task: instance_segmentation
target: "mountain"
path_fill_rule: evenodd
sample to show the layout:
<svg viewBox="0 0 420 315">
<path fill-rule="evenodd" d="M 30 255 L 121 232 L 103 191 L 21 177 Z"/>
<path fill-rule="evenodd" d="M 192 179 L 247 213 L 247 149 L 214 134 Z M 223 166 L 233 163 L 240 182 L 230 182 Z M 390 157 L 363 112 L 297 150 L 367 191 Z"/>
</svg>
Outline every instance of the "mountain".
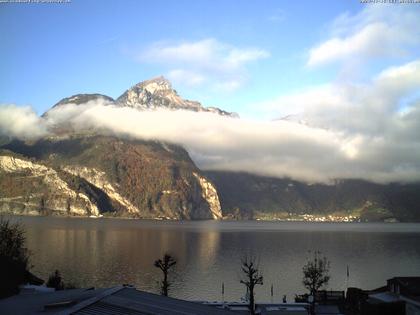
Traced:
<svg viewBox="0 0 420 315">
<path fill-rule="evenodd" d="M 123 93 L 121 96 L 117 98 L 116 103 L 120 106 L 125 106 L 135 108 L 142 110 L 146 110 L 162 108 L 174 110 L 189 110 L 199 112 L 212 112 L 224 116 L 237 117 L 237 114 L 224 111 L 218 108 L 212 107 L 203 107 L 200 102 L 195 101 L 185 100 L 181 98 L 168 80 L 161 76 L 153 79 L 138 83 Z"/>
<path fill-rule="evenodd" d="M 305 214 L 318 216 L 355 217 L 363 221 L 379 221 L 396 219 L 400 221 L 420 221 L 420 184 L 378 184 L 360 180 L 338 180 L 331 185 L 321 184 L 309 184 L 288 179 L 265 177 L 244 173 L 220 171 L 207 171 L 203 173 L 214 183 L 219 193 L 220 202 L 225 216 L 240 218 L 283 219 L 301 217 Z"/>
<path fill-rule="evenodd" d="M 101 215 L 146 218 L 195 219 L 221 219 L 221 211 L 217 193 L 213 185 L 194 164 L 185 150 L 178 146 L 150 141 L 122 140 L 114 137 L 95 135 L 72 135 L 65 137 L 53 137 L 30 142 L 14 141 L 2 146 L 0 153 L 0 211 L 27 214 L 51 214 L 93 216 Z"/>
<path fill-rule="evenodd" d="M 185 100 L 178 95 L 177 91 L 173 89 L 171 84 L 165 77 L 162 76 L 141 82 L 128 89 L 119 97 L 115 100 L 108 96 L 100 94 L 78 94 L 64 98 L 55 104 L 51 109 L 68 104 L 74 104 L 79 105 L 94 101 L 100 102 L 105 105 L 113 105 L 121 107 L 129 107 L 141 110 L 154 110 L 159 109 L 182 110 L 188 110 L 198 112 L 207 112 L 235 118 L 239 117 L 238 114 L 225 111 L 215 107 L 205 107 L 200 103 L 196 101 Z M 48 110 L 43 116 L 46 117 L 48 114 Z"/>
<path fill-rule="evenodd" d="M 108 96 L 102 94 L 98 94 L 96 93 L 94 94 L 79 94 L 68 97 L 61 100 L 52 107 L 53 108 L 67 104 L 74 104 L 78 105 L 87 103 L 91 101 L 101 101 L 105 104 L 113 104 L 115 103 L 114 99 Z"/>
<path fill-rule="evenodd" d="M 70 122 L 58 125 L 50 123 L 49 128 L 53 135 L 36 141 L 26 141 L 3 139 L 0 143 L 0 211 L 27 214 L 45 214 L 95 216 L 101 215 L 146 218 L 192 219 L 220 219 L 222 215 L 217 192 L 214 186 L 195 165 L 187 153 L 182 147 L 159 142 L 132 140 L 100 135 L 96 130 L 74 130 Z M 100 94 L 78 94 L 64 98 L 55 104 L 50 110 L 69 104 L 82 105 L 89 102 L 124 107 L 131 107 L 141 110 L 152 110 L 160 108 L 209 112 L 221 115 L 235 117 L 235 115 L 216 108 L 205 108 L 198 102 L 183 100 L 172 87 L 169 81 L 162 77 L 138 83 L 128 90 L 116 100 L 108 96 Z M 48 120 L 49 110 L 42 117 Z"/>
</svg>

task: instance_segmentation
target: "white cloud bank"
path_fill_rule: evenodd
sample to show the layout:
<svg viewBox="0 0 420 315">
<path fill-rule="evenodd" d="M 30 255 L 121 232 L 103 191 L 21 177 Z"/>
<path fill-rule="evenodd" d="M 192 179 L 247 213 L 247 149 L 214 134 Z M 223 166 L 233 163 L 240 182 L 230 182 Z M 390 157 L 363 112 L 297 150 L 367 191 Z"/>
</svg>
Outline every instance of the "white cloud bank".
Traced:
<svg viewBox="0 0 420 315">
<path fill-rule="evenodd" d="M 328 84 L 286 95 L 260 105 L 277 117 L 285 117 L 287 121 L 303 123 L 310 128 L 326 130 L 340 138 L 340 149 L 347 153 L 349 159 L 342 161 L 338 159 L 326 157 L 333 169 L 346 168 L 335 174 L 347 177 L 357 177 L 381 182 L 398 181 L 409 181 L 420 180 L 420 59 L 397 67 L 391 67 L 381 72 L 367 84 Z"/>
<path fill-rule="evenodd" d="M 117 107 L 101 103 L 88 103 L 84 105 L 67 105 L 53 109 L 42 123 L 29 109 L 9 106 L 0 106 L 0 133 L 21 137 L 44 134 L 46 129 L 54 125 L 72 123 L 76 129 L 97 128 L 107 133 L 144 139 L 152 139 L 181 144 L 187 149 L 198 166 L 204 169 L 211 169 L 252 172 L 257 174 L 281 177 L 289 177 L 310 182 L 326 182 L 339 178 L 358 178 L 379 182 L 405 182 L 420 181 L 420 95 L 415 95 L 420 86 L 420 60 L 398 67 L 390 68 L 381 72 L 367 85 L 337 87 L 330 85 L 278 99 L 275 106 L 295 108 L 300 106 L 302 110 L 300 117 L 308 123 L 303 124 L 292 119 L 267 122 L 260 122 L 222 117 L 215 114 L 184 111 L 139 111 L 126 107 Z M 414 95 L 402 111 L 398 104 L 408 95 Z"/>
<path fill-rule="evenodd" d="M 32 108 L 28 106 L 24 107 L 18 107 L 14 105 L 0 105 L 0 136 L 8 136 L 29 139 L 35 139 L 44 136 L 48 134 L 47 128 L 41 118 L 34 112 Z"/>
<path fill-rule="evenodd" d="M 349 159 L 347 152 L 341 148 L 346 141 L 333 133 L 321 129 L 317 129 L 289 122 L 256 122 L 224 117 L 210 113 L 199 113 L 187 111 L 169 111 L 165 110 L 151 111 L 139 111 L 133 108 L 105 105 L 101 103 L 90 102 L 84 105 L 77 105 L 71 104 L 53 109 L 42 124 L 35 122 L 27 125 L 27 129 L 37 132 L 48 127 L 71 123 L 77 130 L 94 128 L 123 137 L 128 136 L 137 138 L 164 141 L 181 144 L 188 150 L 199 167 L 206 169 L 220 169 L 252 172 L 265 175 L 282 176 L 289 176 L 310 181 L 320 180 L 325 181 L 337 170 L 333 170 L 333 166 L 325 164 L 325 158 L 333 156 L 341 162 Z M 16 124 L 34 114 L 20 111 L 20 107 L 15 107 L 16 112 L 25 116 L 14 115 Z M 27 133 L 21 134 L 19 130 L 12 129 L 6 130 L 0 125 L 3 134 L 8 131 L 10 136 L 24 137 Z M 4 115 L 3 107 L 0 107 L 0 116 Z M 323 170 L 328 169 L 328 173 L 322 174 Z"/>
<path fill-rule="evenodd" d="M 198 41 L 172 42 L 158 42 L 151 45 L 137 55 L 137 59 L 141 62 L 160 64 L 169 68 L 167 75 L 173 82 L 187 86 L 192 87 L 206 84 L 212 88 L 219 91 L 232 91 L 237 89 L 243 85 L 247 79 L 247 73 L 246 66 L 250 63 L 270 56 L 268 51 L 258 48 L 239 48 L 229 44 L 223 43 L 215 39 L 209 38 Z"/>
</svg>

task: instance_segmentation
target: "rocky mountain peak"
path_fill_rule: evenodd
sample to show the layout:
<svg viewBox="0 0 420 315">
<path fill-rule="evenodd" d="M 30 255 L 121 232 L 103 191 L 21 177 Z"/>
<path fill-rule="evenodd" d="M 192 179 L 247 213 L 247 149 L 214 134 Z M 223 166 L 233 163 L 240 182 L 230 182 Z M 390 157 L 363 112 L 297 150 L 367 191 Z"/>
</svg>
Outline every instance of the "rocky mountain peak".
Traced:
<svg viewBox="0 0 420 315">
<path fill-rule="evenodd" d="M 141 82 L 135 85 L 137 88 L 146 90 L 147 91 L 152 94 L 156 94 L 155 93 L 164 91 L 169 92 L 174 92 L 171 84 L 169 80 L 168 80 L 163 76 L 158 76 L 160 77 L 152 78 L 152 79 Z"/>
<path fill-rule="evenodd" d="M 214 107 L 204 107 L 200 102 L 187 100 L 180 97 L 175 89 L 173 89 L 171 82 L 162 76 L 160 76 L 155 78 L 138 83 L 126 91 L 118 98 L 116 102 L 119 106 L 136 108 L 142 110 L 152 110 L 161 108 L 175 110 L 187 110 L 199 112 L 210 112 L 225 116 L 237 117 L 237 114 L 224 111 Z"/>
<path fill-rule="evenodd" d="M 169 109 L 183 109 L 197 111 L 201 111 L 202 106 L 199 102 L 195 102 L 182 99 L 172 87 L 171 83 L 167 79 L 161 76 L 138 83 L 123 93 L 117 100 L 117 104 L 120 106 L 133 107 L 141 110 L 150 109 L 166 108 Z"/>
<path fill-rule="evenodd" d="M 114 105 L 122 107 L 129 107 L 141 110 L 154 110 L 158 109 L 185 110 L 200 112 L 209 112 L 224 116 L 239 117 L 236 113 L 227 112 L 215 107 L 204 107 L 201 103 L 194 101 L 186 100 L 179 96 L 176 90 L 172 86 L 171 82 L 163 76 L 159 76 L 154 78 L 140 82 L 136 84 L 127 90 L 119 97 L 115 100 L 108 96 L 100 94 L 78 94 L 64 98 L 54 105 L 52 108 L 68 104 L 72 104 L 81 105 L 93 101 L 97 101 L 107 105 Z M 44 117 L 48 116 L 48 111 L 42 115 Z"/>
</svg>

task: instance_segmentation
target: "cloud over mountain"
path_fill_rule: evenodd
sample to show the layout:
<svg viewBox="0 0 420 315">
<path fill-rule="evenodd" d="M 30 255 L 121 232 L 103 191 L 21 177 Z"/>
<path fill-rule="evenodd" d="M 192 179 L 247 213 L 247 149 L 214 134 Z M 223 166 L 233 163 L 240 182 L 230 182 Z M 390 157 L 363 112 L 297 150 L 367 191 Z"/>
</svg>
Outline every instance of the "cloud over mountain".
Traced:
<svg viewBox="0 0 420 315">
<path fill-rule="evenodd" d="M 48 134 L 47 127 L 40 117 L 36 114 L 32 108 L 28 106 L 24 107 L 20 107 L 10 104 L 11 105 L 2 104 L 0 107 L 0 136 L 7 136 L 21 138 L 31 139 L 35 139 L 44 136 Z"/>
<path fill-rule="evenodd" d="M 198 166 L 204 169 L 243 171 L 264 175 L 293 178 L 310 182 L 326 182 L 339 178 L 357 178 L 380 182 L 411 182 L 420 180 L 420 100 L 417 92 L 420 86 L 420 60 L 400 66 L 386 69 L 365 85 L 327 85 L 280 98 L 265 106 L 286 110 L 300 109 L 299 119 L 291 118 L 265 122 L 231 118 L 212 113 L 162 109 L 141 111 L 134 108 L 111 105 L 101 100 L 91 101 L 84 104 L 69 104 L 56 107 L 49 111 L 45 119 L 41 121 L 31 109 L 12 106 L 0 106 L 0 113 L 0 123 L 1 133 L 17 137 L 29 137 L 42 136 L 53 127 L 71 123 L 77 131 L 94 129 L 124 137 L 159 140 L 183 145 L 187 149 Z"/>
</svg>

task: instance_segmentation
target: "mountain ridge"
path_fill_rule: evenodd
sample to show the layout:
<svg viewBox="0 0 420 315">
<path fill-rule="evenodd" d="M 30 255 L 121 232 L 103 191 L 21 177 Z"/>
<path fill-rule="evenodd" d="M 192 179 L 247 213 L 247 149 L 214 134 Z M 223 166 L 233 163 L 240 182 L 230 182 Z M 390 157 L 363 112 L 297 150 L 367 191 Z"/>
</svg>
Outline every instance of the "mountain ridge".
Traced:
<svg viewBox="0 0 420 315">
<path fill-rule="evenodd" d="M 408 222 L 420 222 L 420 183 L 404 184 L 391 183 L 387 184 L 379 184 L 363 180 L 339 180 L 332 184 L 309 184 L 286 178 L 265 177 L 243 172 L 215 171 L 204 171 L 205 175 L 214 183 L 219 192 L 219 199 L 225 216 L 236 218 L 267 219 L 302 219 L 306 216 L 313 217 L 323 217 L 327 220 L 346 220 L 351 216 L 351 220 L 372 221 L 382 221 L 386 220 Z"/>
<path fill-rule="evenodd" d="M 128 107 L 137 109 L 141 111 L 148 110 L 164 109 L 177 110 L 188 110 L 196 112 L 207 112 L 229 117 L 238 118 L 238 114 L 225 111 L 216 107 L 204 107 L 200 102 L 187 100 L 180 97 L 175 89 L 173 89 L 171 82 L 161 75 L 154 78 L 140 82 L 134 85 L 121 94 L 118 98 L 114 99 L 111 97 L 103 94 L 95 93 L 76 94 L 62 99 L 52 106 L 43 116 L 47 116 L 49 111 L 58 107 L 69 104 L 74 104 L 79 105 L 94 101 L 99 101 L 105 105 L 112 105 L 120 107 Z"/>
</svg>

